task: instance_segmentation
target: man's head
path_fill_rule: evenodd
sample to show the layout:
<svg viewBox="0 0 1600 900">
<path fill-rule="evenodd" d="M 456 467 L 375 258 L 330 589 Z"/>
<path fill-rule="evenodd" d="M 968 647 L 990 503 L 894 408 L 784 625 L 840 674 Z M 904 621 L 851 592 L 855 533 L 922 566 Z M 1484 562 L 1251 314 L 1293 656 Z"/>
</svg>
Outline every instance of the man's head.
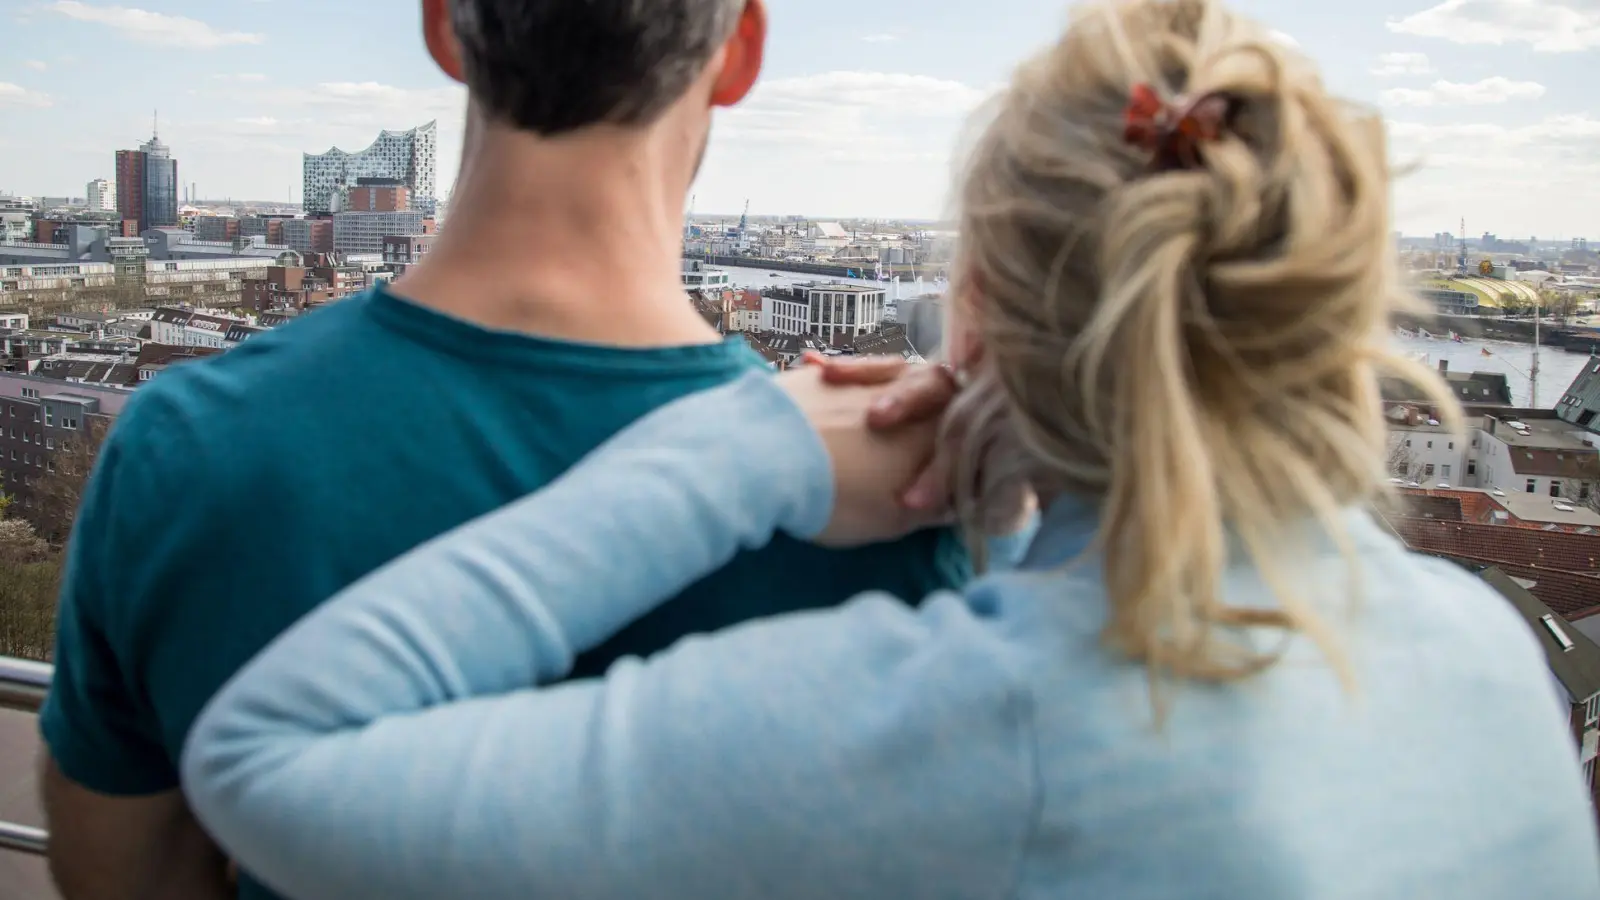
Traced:
<svg viewBox="0 0 1600 900">
<path fill-rule="evenodd" d="M 466 83 L 476 106 L 490 122 L 551 138 L 596 125 L 643 127 L 656 123 L 681 103 L 703 116 L 711 107 L 737 104 L 753 86 L 761 65 L 765 34 L 765 11 L 761 0 L 423 0 L 424 26 L 430 52 L 447 74 Z"/>
</svg>

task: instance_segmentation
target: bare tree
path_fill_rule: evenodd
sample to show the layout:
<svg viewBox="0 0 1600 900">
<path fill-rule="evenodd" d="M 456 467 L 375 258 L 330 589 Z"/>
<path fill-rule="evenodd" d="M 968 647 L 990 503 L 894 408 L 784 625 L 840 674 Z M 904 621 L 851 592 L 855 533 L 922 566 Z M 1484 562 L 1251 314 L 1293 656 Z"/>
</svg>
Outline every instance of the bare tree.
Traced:
<svg viewBox="0 0 1600 900">
<path fill-rule="evenodd" d="M 1499 293 L 1498 298 L 1502 313 L 1508 315 L 1516 315 L 1532 309 L 1533 303 L 1521 294 L 1507 290 Z"/>
<path fill-rule="evenodd" d="M 1580 478 L 1570 478 L 1562 480 L 1559 484 L 1559 497 L 1576 506 L 1600 512 L 1600 484 L 1594 481 Z"/>
<path fill-rule="evenodd" d="M 109 428 L 109 421 L 101 417 L 85 417 L 77 434 L 60 440 L 47 462 L 47 473 L 34 485 L 33 492 L 36 502 L 33 519 L 42 534 L 59 543 L 65 542 L 71 532 L 87 481 Z"/>
<path fill-rule="evenodd" d="M 1410 481 L 1416 481 L 1421 467 L 1417 465 L 1415 456 L 1410 448 L 1406 446 L 1403 436 L 1398 434 L 1392 434 L 1386 466 L 1389 472 L 1395 477 Z"/>
<path fill-rule="evenodd" d="M 61 553 L 38 536 L 31 524 L 24 519 L 0 518 L 0 654 L 40 660 L 49 660 L 54 643 L 55 613 L 61 574 Z M 0 494 L 0 515 L 13 506 L 13 498 Z"/>
</svg>

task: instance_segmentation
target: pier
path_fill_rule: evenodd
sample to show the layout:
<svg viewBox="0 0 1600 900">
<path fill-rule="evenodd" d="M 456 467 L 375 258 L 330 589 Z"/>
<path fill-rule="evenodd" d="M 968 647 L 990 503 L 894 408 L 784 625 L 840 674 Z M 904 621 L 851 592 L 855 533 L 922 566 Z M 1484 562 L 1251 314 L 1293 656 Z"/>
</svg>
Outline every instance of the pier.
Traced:
<svg viewBox="0 0 1600 900">
<path fill-rule="evenodd" d="M 878 263 L 845 264 L 795 261 L 757 257 L 723 256 L 685 252 L 684 258 L 704 261 L 709 266 L 735 267 L 815 275 L 832 278 L 853 278 L 872 280 Z M 883 265 L 882 270 L 886 275 L 901 276 L 906 281 L 921 276 L 931 280 L 937 277 L 949 277 L 945 266 L 929 265 Z"/>
</svg>

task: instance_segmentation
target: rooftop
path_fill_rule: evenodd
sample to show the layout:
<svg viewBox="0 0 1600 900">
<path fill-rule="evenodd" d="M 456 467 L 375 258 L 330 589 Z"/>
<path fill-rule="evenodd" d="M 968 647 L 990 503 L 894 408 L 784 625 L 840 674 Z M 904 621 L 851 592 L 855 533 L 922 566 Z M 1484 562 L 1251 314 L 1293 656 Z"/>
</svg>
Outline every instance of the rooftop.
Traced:
<svg viewBox="0 0 1600 900">
<path fill-rule="evenodd" d="M 1503 526 L 1391 515 L 1388 519 L 1394 530 L 1412 547 L 1450 555 L 1600 576 L 1600 536 L 1561 531 L 1521 528 L 1507 528 Z M 1600 581 L 1596 581 L 1596 603 L 1600 603 Z"/>
<path fill-rule="evenodd" d="M 887 290 L 881 287 L 842 283 L 825 283 L 811 283 L 799 286 L 808 291 L 819 291 L 853 293 L 881 293 Z"/>
<path fill-rule="evenodd" d="M 1421 488 L 1397 487 L 1396 491 L 1410 517 L 1539 529 L 1554 526 L 1566 531 L 1579 531 L 1584 528 L 1594 529 L 1591 533 L 1600 534 L 1600 513 L 1572 501 L 1549 497 L 1542 494 L 1515 493 L 1483 488 Z"/>
</svg>

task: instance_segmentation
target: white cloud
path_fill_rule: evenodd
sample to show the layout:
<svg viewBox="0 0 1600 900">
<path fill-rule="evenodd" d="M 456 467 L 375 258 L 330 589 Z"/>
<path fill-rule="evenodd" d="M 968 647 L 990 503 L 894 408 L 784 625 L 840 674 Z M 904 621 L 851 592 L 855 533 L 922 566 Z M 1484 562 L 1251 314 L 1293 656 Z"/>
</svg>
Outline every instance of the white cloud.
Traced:
<svg viewBox="0 0 1600 900">
<path fill-rule="evenodd" d="M 213 49 L 231 45 L 264 43 L 265 37 L 260 34 L 221 30 L 198 20 L 119 6 L 97 6 L 75 0 L 56 0 L 45 8 L 78 21 L 100 24 L 112 28 L 131 40 L 157 45 L 181 47 L 192 49 Z"/>
<path fill-rule="evenodd" d="M 1491 105 L 1518 100 L 1535 100 L 1547 93 L 1544 86 L 1534 82 L 1511 80 L 1498 76 L 1470 83 L 1460 83 L 1438 80 L 1425 89 L 1397 88 L 1384 91 L 1381 96 L 1384 103 L 1390 106 L 1436 106 Z"/>
<path fill-rule="evenodd" d="M 861 40 L 868 43 L 889 43 L 897 41 L 899 39 L 897 35 L 886 33 L 877 33 L 861 36 Z"/>
<path fill-rule="evenodd" d="M 1390 31 L 1472 45 L 1500 45 L 1510 43 L 1525 43 L 1542 52 L 1575 52 L 1600 47 L 1600 5 L 1591 0 L 1445 0 L 1435 6 L 1401 18 L 1388 20 L 1387 26 Z"/>
<path fill-rule="evenodd" d="M 1371 70 L 1372 74 L 1383 76 L 1425 75 L 1432 73 L 1433 67 L 1426 54 L 1413 52 L 1393 52 L 1383 54 Z"/>
<path fill-rule="evenodd" d="M 747 103 L 729 112 L 714 131 L 718 141 L 806 148 L 804 152 L 834 161 L 887 162 L 941 162 L 949 157 L 951 128 L 983 101 L 985 93 L 963 83 L 926 76 L 878 72 L 836 71 L 810 76 L 777 79 L 760 84 Z"/>
<path fill-rule="evenodd" d="M 1435 125 L 1391 120 L 1389 130 L 1396 156 L 1402 161 L 1419 163 L 1422 171 L 1469 170 L 1473 192 L 1519 182 L 1591 186 L 1600 174 L 1600 159 L 1590 150 L 1600 138 L 1600 119 L 1585 113 L 1552 116 L 1531 125 L 1511 127 L 1482 122 Z"/>
<path fill-rule="evenodd" d="M 1466 216 L 1470 228 L 1517 235 L 1563 232 L 1582 234 L 1588 218 L 1579 211 L 1600 206 L 1600 158 L 1592 150 L 1600 140 L 1600 119 L 1587 113 L 1551 116 L 1529 125 L 1514 128 L 1476 120 L 1440 125 L 1392 121 L 1389 128 L 1394 157 L 1407 173 L 1396 182 L 1396 217 L 1405 232 L 1426 234 L 1441 230 L 1455 231 L 1459 217 Z"/>
<path fill-rule="evenodd" d="M 46 62 L 38 60 L 27 60 L 22 63 L 26 67 L 38 71 L 45 71 L 49 68 Z"/>
<path fill-rule="evenodd" d="M 52 106 L 52 100 L 48 95 L 27 89 L 12 83 L 0 82 L 0 108 L 11 107 L 45 108 Z"/>
</svg>

